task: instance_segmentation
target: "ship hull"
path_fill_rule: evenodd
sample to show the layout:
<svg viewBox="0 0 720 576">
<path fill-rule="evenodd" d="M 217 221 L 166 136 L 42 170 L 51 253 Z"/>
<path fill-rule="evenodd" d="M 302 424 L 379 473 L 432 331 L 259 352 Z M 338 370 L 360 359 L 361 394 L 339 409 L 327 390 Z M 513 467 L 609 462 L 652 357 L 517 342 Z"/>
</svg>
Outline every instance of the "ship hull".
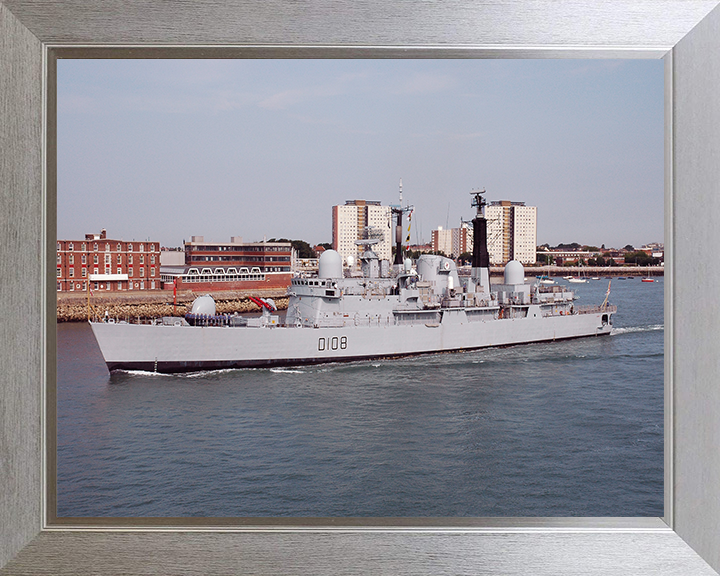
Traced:
<svg viewBox="0 0 720 576">
<path fill-rule="evenodd" d="M 230 368 L 295 366 L 331 362 L 342 362 L 458 351 L 605 335 L 610 333 L 611 327 L 601 313 L 593 313 L 539 318 L 523 318 L 470 322 L 463 322 L 461 315 L 446 314 L 440 324 L 357 326 L 310 328 L 282 327 L 211 327 L 126 324 L 122 323 L 90 323 L 108 370 L 124 369 L 171 373 Z"/>
</svg>

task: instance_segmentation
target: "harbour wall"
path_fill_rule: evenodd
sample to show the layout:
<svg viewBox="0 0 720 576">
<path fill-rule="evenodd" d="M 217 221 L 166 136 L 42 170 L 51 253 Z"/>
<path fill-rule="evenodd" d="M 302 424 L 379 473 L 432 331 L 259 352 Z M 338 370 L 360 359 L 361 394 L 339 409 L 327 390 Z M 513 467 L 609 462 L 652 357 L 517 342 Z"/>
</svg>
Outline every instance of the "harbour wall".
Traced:
<svg viewBox="0 0 720 576">
<path fill-rule="evenodd" d="M 178 293 L 175 307 L 172 293 L 157 291 L 152 293 L 138 294 L 120 294 L 116 292 L 111 295 L 95 294 L 90 297 L 90 317 L 104 317 L 106 312 L 109 317 L 118 319 L 139 318 L 151 319 L 167 316 L 184 316 L 190 309 L 195 298 L 201 295 L 190 292 Z M 216 304 L 217 314 L 226 314 L 250 312 L 257 312 L 261 309 L 248 299 L 249 295 L 265 298 L 272 298 L 279 310 L 287 309 L 288 301 L 286 289 L 278 290 L 255 291 L 251 294 L 235 292 L 216 292 L 212 294 Z M 88 299 L 85 293 L 57 294 L 57 322 L 69 322 L 88 321 Z"/>
<path fill-rule="evenodd" d="M 170 291 L 157 291 L 142 293 L 125 293 L 113 292 L 105 294 L 96 290 L 90 298 L 91 316 L 103 317 L 106 311 L 109 317 L 121 319 L 132 318 L 159 318 L 165 316 L 184 316 L 190 309 L 194 300 L 205 292 L 196 292 L 188 290 L 178 291 L 177 298 L 177 306 L 173 306 L 173 296 Z M 287 310 L 288 300 L 285 288 L 278 289 L 212 292 L 218 314 L 227 314 L 259 311 L 259 307 L 248 299 L 248 296 L 272 298 L 279 310 Z M 525 267 L 525 276 L 529 281 L 537 275 L 547 275 L 553 277 L 560 277 L 568 275 L 577 275 L 580 269 L 587 276 L 613 277 L 622 276 L 661 276 L 665 273 L 663 267 L 583 267 L 542 266 L 542 267 Z M 86 292 L 62 292 L 57 294 L 57 322 L 85 321 L 88 319 L 88 300 Z M 492 267 L 490 271 L 493 280 L 497 280 L 503 276 L 504 267 Z"/>
</svg>

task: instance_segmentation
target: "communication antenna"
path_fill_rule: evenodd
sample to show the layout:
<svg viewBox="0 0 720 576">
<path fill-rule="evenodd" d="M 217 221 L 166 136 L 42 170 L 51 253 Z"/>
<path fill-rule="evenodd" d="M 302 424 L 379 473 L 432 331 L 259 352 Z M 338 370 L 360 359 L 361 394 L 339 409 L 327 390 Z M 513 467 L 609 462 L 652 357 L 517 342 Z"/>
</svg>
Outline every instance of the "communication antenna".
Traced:
<svg viewBox="0 0 720 576">
<path fill-rule="evenodd" d="M 483 197 L 486 193 L 485 189 L 482 190 L 474 190 L 470 192 L 472 198 L 471 202 L 471 206 L 476 207 L 476 212 L 477 216 L 482 216 L 482 208 L 486 205 L 486 201 Z"/>
</svg>

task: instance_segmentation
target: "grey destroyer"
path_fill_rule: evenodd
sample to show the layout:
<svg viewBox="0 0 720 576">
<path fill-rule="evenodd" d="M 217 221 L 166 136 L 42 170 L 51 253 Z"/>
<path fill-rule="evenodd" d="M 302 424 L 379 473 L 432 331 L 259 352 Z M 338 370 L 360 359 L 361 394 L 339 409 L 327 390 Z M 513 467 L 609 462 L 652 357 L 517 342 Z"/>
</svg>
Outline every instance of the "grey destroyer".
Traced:
<svg viewBox="0 0 720 576">
<path fill-rule="evenodd" d="M 491 285 L 483 192 L 472 192 L 476 215 L 473 220 L 473 257 L 469 277 L 460 277 L 455 261 L 440 255 L 422 255 L 415 263 L 402 257 L 402 209 L 396 210 L 396 247 L 394 264 L 380 260 L 373 250 L 373 239 L 366 240 L 360 261 L 361 275 L 351 274 L 337 251 L 327 250 L 320 256 L 317 277 L 294 277 L 288 289 L 289 303 L 283 323 L 270 300 L 261 301 L 262 316 L 217 315 L 213 298 L 208 295 L 197 298 L 185 318 L 169 317 L 142 324 L 108 318 L 90 323 L 108 369 L 133 369 L 167 373 L 230 368 L 289 366 L 407 356 L 606 335 L 612 331 L 612 316 L 618 308 L 608 303 L 609 287 L 604 302 L 593 306 L 576 306 L 574 292 L 561 285 L 546 286 L 539 282 L 526 282 L 522 263 L 512 260 L 505 267 L 502 283 Z"/>
</svg>

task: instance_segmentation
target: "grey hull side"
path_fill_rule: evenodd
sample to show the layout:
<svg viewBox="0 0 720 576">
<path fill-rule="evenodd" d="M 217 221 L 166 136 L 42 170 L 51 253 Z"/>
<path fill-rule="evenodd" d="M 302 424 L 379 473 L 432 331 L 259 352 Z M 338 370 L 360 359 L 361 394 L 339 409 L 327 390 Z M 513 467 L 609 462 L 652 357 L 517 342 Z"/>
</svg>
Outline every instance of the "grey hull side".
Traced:
<svg viewBox="0 0 720 576">
<path fill-rule="evenodd" d="M 602 324 L 600 313 L 557 317 L 512 319 L 429 326 L 425 325 L 321 328 L 293 328 L 287 327 L 255 328 L 202 327 L 90 323 L 109 370 L 134 369 L 170 373 L 223 368 L 274 367 L 376 359 L 458 351 L 610 334 L 611 326 Z"/>
<path fill-rule="evenodd" d="M 333 362 L 349 362 L 410 357 L 429 354 L 456 353 L 482 349 L 490 346 L 482 347 L 468 347 L 450 350 L 438 351 L 413 352 L 392 355 L 386 354 L 381 354 L 365 356 L 350 356 L 334 357 L 330 360 L 324 357 L 306 358 L 290 358 L 226 361 L 178 361 L 140 362 L 105 362 L 109 371 L 118 370 L 141 370 L 169 374 L 191 372 L 203 370 L 212 370 L 246 368 L 270 368 L 312 365 Z M 584 335 L 553 339 L 554 341 L 610 335 L 608 331 L 592 335 Z M 494 347 L 520 346 L 533 343 L 547 342 L 547 339 L 534 342 L 527 342 L 516 344 L 499 345 Z"/>
</svg>

